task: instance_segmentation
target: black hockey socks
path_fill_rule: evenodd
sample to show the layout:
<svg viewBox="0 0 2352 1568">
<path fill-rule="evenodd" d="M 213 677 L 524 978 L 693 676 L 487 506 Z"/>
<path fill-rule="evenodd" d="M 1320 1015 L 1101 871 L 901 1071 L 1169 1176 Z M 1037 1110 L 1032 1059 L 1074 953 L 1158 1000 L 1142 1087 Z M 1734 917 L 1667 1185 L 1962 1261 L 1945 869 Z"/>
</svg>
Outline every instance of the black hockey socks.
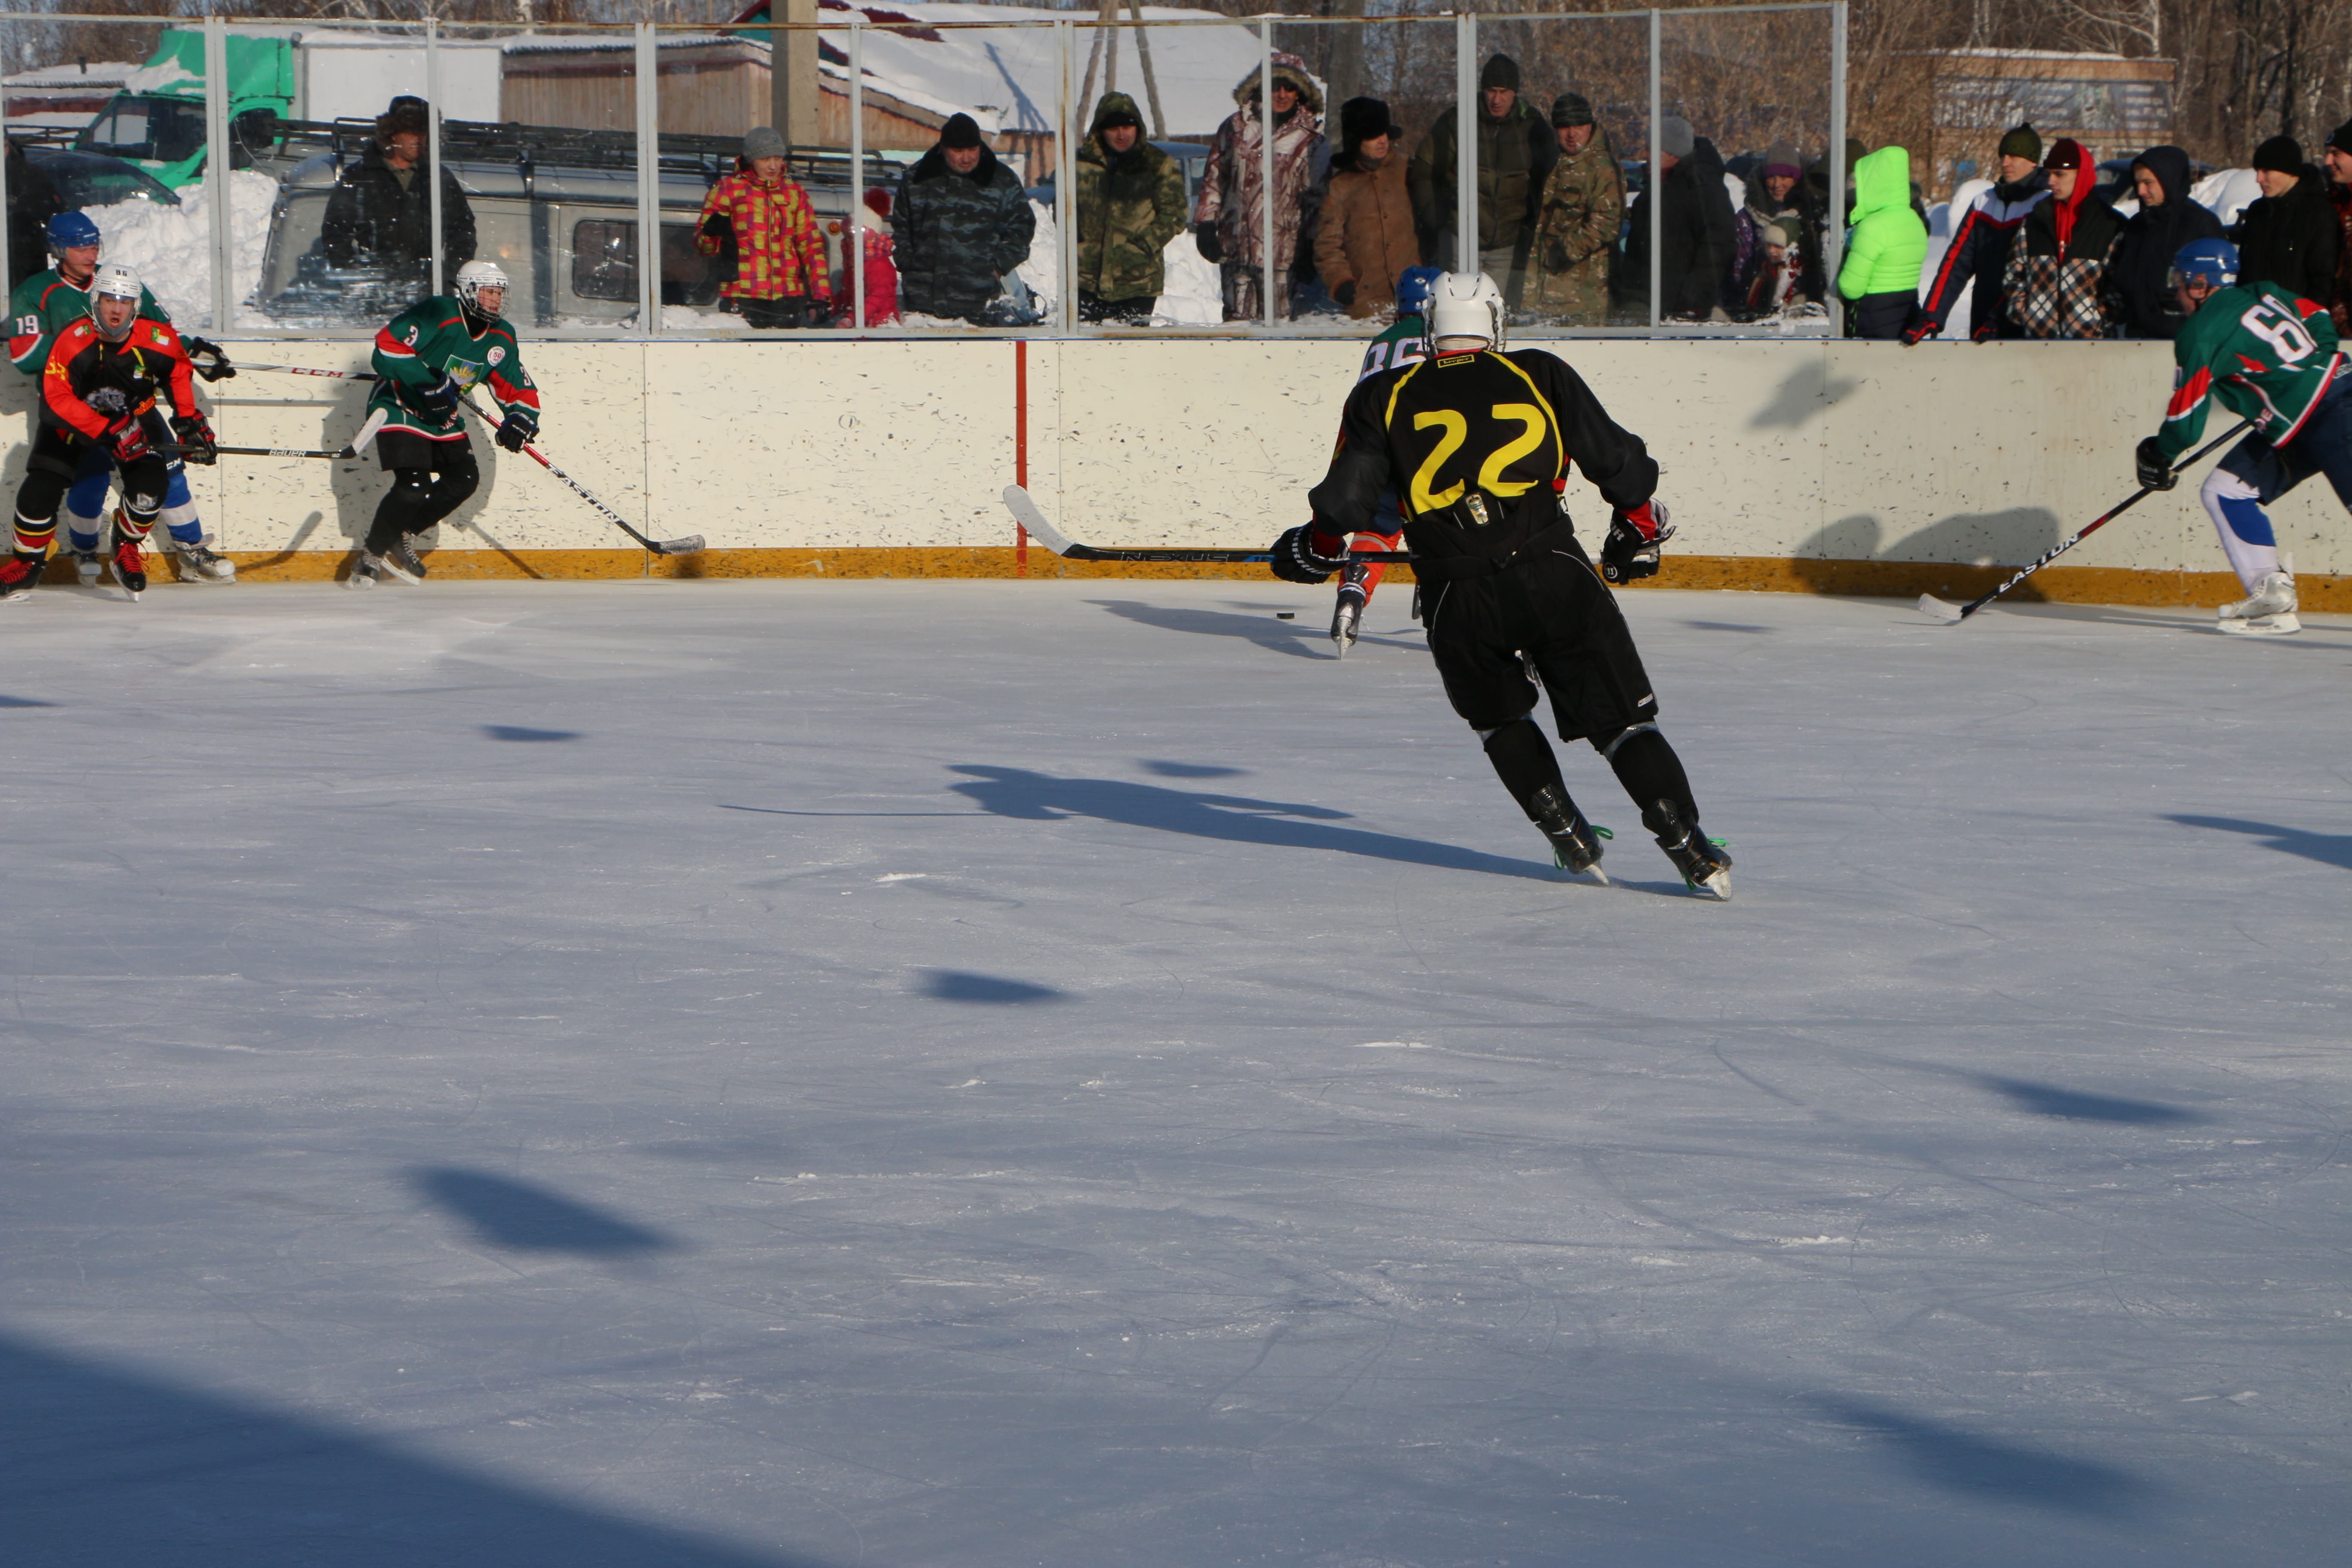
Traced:
<svg viewBox="0 0 2352 1568">
<path fill-rule="evenodd" d="M 428 521 L 423 527 L 434 526 L 443 521 L 476 492 L 479 482 L 478 467 L 469 447 L 451 454 L 446 466 L 438 471 L 430 491 Z M 422 531 L 421 527 L 410 531 Z"/>
<path fill-rule="evenodd" d="M 383 499 L 364 541 L 364 547 L 369 555 L 383 556 L 407 533 L 422 531 L 432 525 L 431 510 L 432 472 L 425 468 L 396 468 L 394 486 Z"/>
<path fill-rule="evenodd" d="M 1654 725 L 1645 723 L 1592 739 L 1591 743 L 1610 763 L 1626 792 L 1640 809 L 1644 827 L 1660 839 L 1682 835 L 1685 826 L 1696 824 L 1699 814 L 1679 758 Z M 1660 802 L 1673 803 L 1674 816 L 1660 811 Z"/>
<path fill-rule="evenodd" d="M 1532 821 L 1540 821 L 1537 793 L 1548 787 L 1564 801 L 1568 794 L 1556 755 L 1539 726 L 1529 717 L 1522 717 L 1486 733 L 1483 746 L 1501 782 Z"/>
</svg>

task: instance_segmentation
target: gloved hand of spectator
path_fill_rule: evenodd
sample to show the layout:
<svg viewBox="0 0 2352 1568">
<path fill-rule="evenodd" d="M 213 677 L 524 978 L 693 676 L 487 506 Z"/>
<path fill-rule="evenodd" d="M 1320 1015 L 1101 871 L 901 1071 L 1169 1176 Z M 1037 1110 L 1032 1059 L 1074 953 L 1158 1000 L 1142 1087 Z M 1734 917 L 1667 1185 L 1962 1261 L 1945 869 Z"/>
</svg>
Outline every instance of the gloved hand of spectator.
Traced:
<svg viewBox="0 0 2352 1568">
<path fill-rule="evenodd" d="M 1357 284 L 1352 279 L 1341 282 L 1330 291 L 1335 301 L 1344 309 L 1352 307 L 1357 290 Z"/>
<path fill-rule="evenodd" d="M 1213 265 L 1222 263 L 1224 254 L 1217 232 L 1217 226 L 1213 222 L 1204 222 L 1196 226 L 1194 233 L 1196 247 L 1202 258 Z"/>
<path fill-rule="evenodd" d="M 535 416 L 527 408 L 516 407 L 506 411 L 503 424 L 495 436 L 497 444 L 505 450 L 519 453 L 538 436 L 538 423 Z"/>
<path fill-rule="evenodd" d="M 702 221 L 699 231 L 701 235 L 719 242 L 723 246 L 737 239 L 730 216 L 724 213 L 713 213 Z"/>
<path fill-rule="evenodd" d="M 1906 346 L 1914 346 L 1924 339 L 1939 334 L 1942 324 L 1923 317 L 1916 319 L 1905 327 L 1900 335 L 1900 340 Z"/>
</svg>

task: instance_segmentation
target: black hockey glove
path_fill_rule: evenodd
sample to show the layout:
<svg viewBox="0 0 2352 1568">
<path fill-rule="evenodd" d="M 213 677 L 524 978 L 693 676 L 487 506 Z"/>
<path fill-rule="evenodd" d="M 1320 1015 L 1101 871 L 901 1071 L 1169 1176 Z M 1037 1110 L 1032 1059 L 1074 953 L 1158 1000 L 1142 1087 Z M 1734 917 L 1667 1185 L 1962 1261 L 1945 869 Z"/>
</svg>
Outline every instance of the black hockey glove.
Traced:
<svg viewBox="0 0 2352 1568">
<path fill-rule="evenodd" d="M 1195 242 L 1198 252 L 1203 259 L 1213 265 L 1221 264 L 1224 255 L 1215 222 L 1203 222 L 1195 227 Z"/>
<path fill-rule="evenodd" d="M 454 377 L 445 374 L 436 384 L 409 392 L 409 400 L 418 412 L 437 418 L 445 418 L 455 412 L 458 405 L 463 389 Z"/>
<path fill-rule="evenodd" d="M 152 455 L 153 449 L 142 420 L 138 416 L 124 416 L 110 425 L 100 439 L 119 467 L 125 468 L 140 459 Z"/>
<path fill-rule="evenodd" d="M 2178 476 L 2163 456 L 2158 438 L 2152 437 L 2141 440 L 2136 450 L 2136 466 L 2137 481 L 2145 489 L 2168 492 L 2178 485 Z"/>
<path fill-rule="evenodd" d="M 1321 584 L 1348 564 L 1344 540 L 1336 541 L 1327 534 L 1319 534 L 1314 522 L 1287 529 L 1271 546 L 1269 565 L 1274 574 L 1286 581 L 1309 585 Z"/>
<path fill-rule="evenodd" d="M 208 383 L 233 378 L 238 374 L 226 355 L 217 345 L 199 337 L 189 337 L 183 341 L 194 373 Z"/>
<path fill-rule="evenodd" d="M 1601 574 L 1608 583 L 1620 584 L 1654 575 L 1660 569 L 1661 547 L 1674 533 L 1664 504 L 1654 500 L 1630 512 L 1615 511 L 1601 553 Z"/>
<path fill-rule="evenodd" d="M 200 411 L 173 417 L 170 423 L 176 443 L 185 449 L 180 455 L 184 462 L 210 467 L 217 462 L 217 438 L 205 416 Z"/>
<path fill-rule="evenodd" d="M 528 409 L 518 407 L 506 412 L 504 422 L 496 435 L 497 445 L 510 452 L 520 453 L 525 446 L 535 439 L 538 434 L 537 419 Z"/>
</svg>

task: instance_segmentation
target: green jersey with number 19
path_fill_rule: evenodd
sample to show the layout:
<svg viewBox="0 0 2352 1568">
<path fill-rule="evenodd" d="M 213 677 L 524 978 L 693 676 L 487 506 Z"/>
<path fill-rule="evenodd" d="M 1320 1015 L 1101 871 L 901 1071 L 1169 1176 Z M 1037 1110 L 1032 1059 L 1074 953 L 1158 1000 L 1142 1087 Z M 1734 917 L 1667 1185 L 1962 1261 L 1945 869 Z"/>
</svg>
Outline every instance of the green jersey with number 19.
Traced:
<svg viewBox="0 0 2352 1568">
<path fill-rule="evenodd" d="M 2201 438 L 2209 409 L 2215 399 L 2252 423 L 2255 430 L 2274 446 L 2285 445 L 2302 426 L 2344 363 L 2328 310 L 2269 283 L 2244 283 L 2210 294 L 2175 338 L 2176 386 L 2157 441 L 2167 461 L 2174 461 Z"/>
</svg>

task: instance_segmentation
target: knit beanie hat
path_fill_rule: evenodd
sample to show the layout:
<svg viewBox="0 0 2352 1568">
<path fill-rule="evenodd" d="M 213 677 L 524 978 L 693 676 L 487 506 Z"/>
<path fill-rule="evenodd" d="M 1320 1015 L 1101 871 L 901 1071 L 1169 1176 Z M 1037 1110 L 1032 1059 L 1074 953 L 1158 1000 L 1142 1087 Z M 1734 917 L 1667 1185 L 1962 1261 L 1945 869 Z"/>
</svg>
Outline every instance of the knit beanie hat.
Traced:
<svg viewBox="0 0 2352 1568">
<path fill-rule="evenodd" d="M 2330 134 L 2324 146 L 2352 154 L 2352 120 L 2348 120 Z"/>
<path fill-rule="evenodd" d="M 1680 159 L 1689 157 L 1694 150 L 1696 138 L 1692 128 L 1685 119 L 1669 116 L 1660 121 L 1658 145 L 1664 153 Z"/>
<path fill-rule="evenodd" d="M 1588 99 L 1578 93 L 1570 91 L 1561 93 L 1554 101 L 1550 110 L 1550 124 L 1557 129 L 1595 124 L 1595 117 Z"/>
<path fill-rule="evenodd" d="M 1515 60 L 1507 55 L 1497 54 L 1486 60 L 1481 71 L 1479 84 L 1481 90 L 1500 88 L 1518 91 L 1521 84 L 1520 69 Z"/>
<path fill-rule="evenodd" d="M 2060 138 L 2052 143 L 2042 162 L 2042 168 L 2053 170 L 2083 170 L 2091 166 L 2088 152 L 2079 142 L 2070 138 Z"/>
<path fill-rule="evenodd" d="M 890 214 L 892 204 L 892 195 L 888 189 L 879 186 L 868 188 L 862 198 L 864 205 L 877 217 L 887 219 Z"/>
<path fill-rule="evenodd" d="M 980 130 L 971 114 L 960 112 L 951 116 L 943 125 L 938 145 L 950 149 L 978 148 L 984 145 Z"/>
<path fill-rule="evenodd" d="M 788 155 L 787 144 L 779 132 L 771 127 L 762 126 L 754 128 L 744 135 L 742 155 L 748 162 L 766 157 L 783 157 Z"/>
<path fill-rule="evenodd" d="M 1998 154 L 2001 158 L 2017 157 L 2040 163 L 2043 153 L 2043 144 L 2041 136 L 2029 122 L 2021 123 L 2006 133 L 1999 142 Z"/>
<path fill-rule="evenodd" d="M 1766 153 L 1761 172 L 1764 177 L 1781 176 L 1792 178 L 1800 177 L 1802 173 L 1800 155 L 1792 144 L 1784 139 L 1772 143 Z"/>
<path fill-rule="evenodd" d="M 1381 100 L 1366 96 L 1348 100 L 1340 108 L 1340 127 L 1343 142 L 1354 146 L 1394 132 L 1394 128 L 1388 106 Z"/>
<path fill-rule="evenodd" d="M 2299 174 L 2305 163 L 2299 142 L 2286 135 L 2277 135 L 2265 140 L 2256 151 L 2252 163 L 2254 170 Z"/>
</svg>

